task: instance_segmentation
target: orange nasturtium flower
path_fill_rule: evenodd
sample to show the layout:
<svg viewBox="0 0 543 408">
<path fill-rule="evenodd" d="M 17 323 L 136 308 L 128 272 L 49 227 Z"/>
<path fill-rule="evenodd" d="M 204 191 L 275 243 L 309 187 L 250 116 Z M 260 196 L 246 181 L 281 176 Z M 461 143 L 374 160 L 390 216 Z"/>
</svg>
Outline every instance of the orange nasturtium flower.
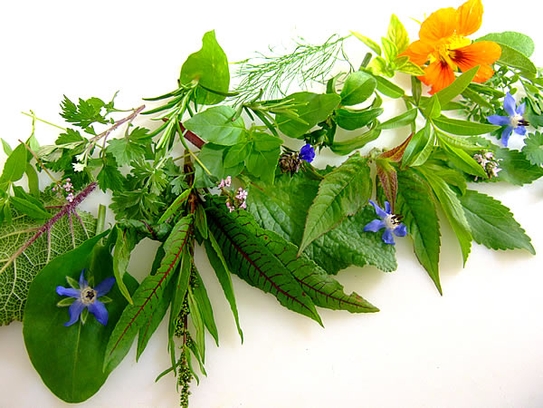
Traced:
<svg viewBox="0 0 543 408">
<path fill-rule="evenodd" d="M 412 42 L 403 54 L 408 56 L 413 63 L 422 66 L 428 63 L 424 68 L 424 75 L 418 78 L 424 83 L 432 87 L 430 93 L 432 94 L 450 85 L 455 79 L 455 72 L 459 70 L 464 72 L 478 65 L 479 69 L 473 80 L 477 82 L 483 82 L 489 79 L 494 72 L 491 66 L 501 55 L 501 49 L 499 45 L 490 41 L 473 42 L 466 37 L 479 29 L 482 22 L 483 6 L 481 0 L 469 0 L 456 9 L 451 7 L 439 9 L 430 15 L 421 25 L 419 33 L 419 40 Z"/>
</svg>

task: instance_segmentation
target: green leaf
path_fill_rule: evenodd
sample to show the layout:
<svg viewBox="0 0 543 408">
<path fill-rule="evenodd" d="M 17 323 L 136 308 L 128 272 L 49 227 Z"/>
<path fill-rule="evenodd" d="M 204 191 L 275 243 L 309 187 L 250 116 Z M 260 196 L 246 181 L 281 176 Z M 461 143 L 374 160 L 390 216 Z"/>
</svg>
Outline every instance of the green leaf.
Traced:
<svg viewBox="0 0 543 408">
<path fill-rule="evenodd" d="M 351 153 L 355 150 L 363 147 L 367 144 L 377 139 L 382 131 L 378 127 L 374 127 L 365 132 L 360 135 L 348 140 L 339 142 L 334 141 L 330 148 L 333 152 L 339 155 L 346 155 Z"/>
<path fill-rule="evenodd" d="M 471 190 L 467 190 L 465 194 L 459 197 L 460 201 L 462 205 L 474 239 L 478 243 L 484 245 L 490 249 L 499 250 L 516 249 L 514 248 L 525 249 L 535 256 L 535 250 L 532 245 L 530 239 L 525 232 L 514 218 L 509 209 L 502 204 L 497 200 L 487 195 Z"/>
<path fill-rule="evenodd" d="M 215 341 L 216 345 L 219 346 L 218 330 L 216 325 L 212 307 L 207 291 L 199 273 L 193 264 L 193 277 L 192 275 L 193 283 L 188 288 L 194 299 L 194 303 L 197 307 L 204 325 Z M 205 345 L 205 336 L 204 340 L 200 342 Z M 191 315 L 193 314 L 193 310 L 191 307 Z"/>
<path fill-rule="evenodd" d="M 402 165 L 415 167 L 424 164 L 429 157 L 434 148 L 435 140 L 435 133 L 430 125 L 428 121 L 425 126 L 413 135 L 411 140 L 406 148 L 402 158 Z"/>
<path fill-rule="evenodd" d="M 348 130 L 356 130 L 368 125 L 384 112 L 384 108 L 377 108 L 361 110 L 353 110 L 342 108 L 335 110 L 334 117 L 338 125 L 342 128 Z"/>
<path fill-rule="evenodd" d="M 401 22 L 396 15 L 392 14 L 388 28 L 387 38 L 395 44 L 398 53 L 402 53 L 408 47 L 409 43 L 409 39 L 407 31 Z"/>
<path fill-rule="evenodd" d="M 23 319 L 23 312 L 31 282 L 40 270 L 57 257 L 73 249 L 93 235 L 96 227 L 94 218 L 88 213 L 78 212 L 78 217 L 62 217 L 52 225 L 48 233 L 36 234 L 44 227 L 42 223 L 25 216 L 14 217 L 11 225 L 3 224 L 0 229 L 0 324 L 8 324 L 13 321 Z M 32 242 L 30 246 L 25 246 L 30 242 Z"/>
<path fill-rule="evenodd" d="M 435 94 L 439 100 L 441 106 L 445 106 L 450 102 L 457 96 L 461 94 L 469 85 L 472 81 L 478 71 L 479 67 L 477 66 L 463 73 L 454 80 L 454 82 L 445 88 L 439 91 Z"/>
<path fill-rule="evenodd" d="M 42 221 L 50 218 L 51 214 L 44 209 L 42 205 L 36 205 L 33 201 L 29 200 L 30 196 L 23 198 L 16 196 L 10 197 L 10 202 L 12 203 L 14 208 L 20 213 L 26 215 L 35 220 L 40 220 Z"/>
<path fill-rule="evenodd" d="M 318 193 L 308 211 L 304 232 L 299 248 L 299 254 L 313 241 L 335 227 L 348 216 L 356 214 L 367 202 L 371 196 L 372 186 L 369 167 L 366 160 L 358 154 L 354 154 L 341 165 L 324 177 L 320 184 Z"/>
<path fill-rule="evenodd" d="M 107 124 L 107 120 L 104 115 L 107 107 L 106 103 L 102 100 L 100 98 L 92 97 L 86 100 L 79 98 L 77 105 L 68 98 L 65 94 L 61 106 L 62 110 L 61 115 L 66 121 L 84 129 L 93 134 L 95 133 L 90 126 L 95 123 Z"/>
<path fill-rule="evenodd" d="M 408 170 L 398 172 L 398 191 L 396 209 L 400 214 L 404 216 L 403 222 L 407 227 L 409 234 L 413 238 L 414 250 L 418 260 L 425 269 L 436 286 L 439 292 L 442 293 L 439 272 L 440 238 L 440 232 L 439 223 L 436 206 L 431 189 L 427 182 L 414 169 L 406 169 Z"/>
<path fill-rule="evenodd" d="M 365 101 L 372 95 L 376 88 L 377 82 L 373 76 L 362 71 L 356 71 L 348 75 L 346 79 L 340 95 L 342 105 L 349 106 L 355 105 Z"/>
<path fill-rule="evenodd" d="M 300 285 L 293 276 L 289 266 L 296 257 L 293 258 L 284 252 L 276 251 L 276 246 L 271 246 L 272 242 L 281 238 L 270 231 L 264 230 L 257 225 L 251 215 L 245 211 L 228 212 L 224 203 L 217 200 L 217 204 L 208 204 L 207 208 L 210 231 L 217 241 L 222 252 L 228 254 L 226 260 L 229 270 L 237 275 L 251 285 L 275 296 L 282 305 L 291 310 L 304 315 L 322 324 L 313 302 L 304 292 Z M 285 241 L 280 242 L 284 247 L 289 243 Z"/>
<path fill-rule="evenodd" d="M 433 170 L 428 169 L 424 169 L 424 176 L 429 183 L 455 234 L 459 243 L 462 254 L 464 265 L 467 260 L 471 249 L 472 236 L 468 222 L 464 213 L 462 205 L 456 194 L 440 175 Z"/>
<path fill-rule="evenodd" d="M 381 49 L 379 45 L 374 41 L 367 37 L 357 32 L 351 30 L 351 34 L 361 41 L 380 57 L 381 53 Z"/>
<path fill-rule="evenodd" d="M 75 249 L 51 261 L 34 279 L 29 290 L 23 325 L 23 334 L 26 348 L 32 363 L 46 385 L 55 395 L 64 401 L 74 403 L 85 401 L 97 392 L 107 379 L 113 368 L 103 371 L 102 367 L 107 341 L 126 304 L 125 300 L 115 285 L 107 295 L 112 301 L 106 305 L 108 312 L 108 324 L 104 326 L 97 322 L 93 316 L 89 316 L 84 324 L 78 322 L 68 327 L 63 326 L 69 319 L 68 308 L 57 307 L 57 302 L 63 298 L 55 292 L 57 286 L 66 286 L 66 276 L 78 281 L 81 270 L 86 269 L 86 277 L 90 284 L 89 275 L 94 281 L 93 286 L 112 275 L 112 261 L 110 253 L 98 243 L 102 236 L 96 236 Z M 135 280 L 126 275 L 126 283 L 133 291 L 138 284 Z"/>
<path fill-rule="evenodd" d="M 523 146 L 522 151 L 531 164 L 538 166 L 543 165 L 543 134 L 537 131 L 534 133 L 527 136 L 524 140 L 525 145 Z"/>
<path fill-rule="evenodd" d="M 391 98 L 396 99 L 401 98 L 405 93 L 403 89 L 390 81 L 380 76 L 376 76 L 375 78 L 377 82 L 377 91 Z"/>
<path fill-rule="evenodd" d="M 378 128 L 382 130 L 387 129 L 393 129 L 405 126 L 411 125 L 416 119 L 418 111 L 416 108 L 412 108 L 395 117 L 392 118 L 378 125 Z"/>
<path fill-rule="evenodd" d="M 20 180 L 23 176 L 25 172 L 28 160 L 29 153 L 28 152 L 25 145 L 21 143 L 16 147 L 6 160 L 4 164 L 2 175 L 0 177 L 0 183 L 9 183 L 14 182 Z"/>
<path fill-rule="evenodd" d="M 153 312 L 160 302 L 169 283 L 175 273 L 183 252 L 191 240 L 192 217 L 190 215 L 182 218 L 176 223 L 164 245 L 165 255 L 156 274 L 147 276 L 132 296 L 133 304 L 127 306 L 124 310 L 108 341 L 104 363 L 104 369 L 108 370 L 118 365 L 128 352 L 137 332 L 153 322 Z"/>
<path fill-rule="evenodd" d="M 190 55 L 184 63 L 181 69 L 179 81 L 181 85 L 189 85 L 194 81 L 206 89 L 200 87 L 196 91 L 196 103 L 204 105 L 210 105 L 218 103 L 225 99 L 224 95 L 228 93 L 230 81 L 229 67 L 227 57 L 223 50 L 216 40 L 215 31 L 209 31 L 204 34 L 202 41 L 202 48 L 197 52 Z"/>
<path fill-rule="evenodd" d="M 458 119 L 454 119 L 443 116 L 433 119 L 433 123 L 439 128 L 444 131 L 457 135 L 469 136 L 487 134 L 499 129 L 499 126 L 489 124 L 485 124 L 481 123 Z"/>
<path fill-rule="evenodd" d="M 528 58 L 531 57 L 535 49 L 535 45 L 533 40 L 528 36 L 524 34 L 516 32 L 508 31 L 497 33 L 490 33 L 484 36 L 477 39 L 477 41 L 492 41 L 497 43 L 501 45 L 505 45 L 516 50 Z"/>
<path fill-rule="evenodd" d="M 327 119 L 337 107 L 341 100 L 340 96 L 336 94 L 319 94 L 307 92 L 299 92 L 287 96 L 284 100 L 296 105 L 295 114 L 298 116 L 294 117 L 290 114 L 281 113 L 276 114 L 276 120 L 279 130 L 288 136 L 295 138 L 300 138 L 317 124 Z"/>
<path fill-rule="evenodd" d="M 428 101 L 428 102 L 425 107 L 424 112 L 425 116 L 429 119 L 434 119 L 438 118 L 441 114 L 441 105 L 437 95 L 433 95 Z"/>
<path fill-rule="evenodd" d="M 145 156 L 146 150 L 146 145 L 149 141 L 148 134 L 149 136 L 148 129 L 138 127 L 133 129 L 131 133 L 126 137 L 119 139 L 109 139 L 106 151 L 113 155 L 119 166 L 122 166 L 130 163 L 131 161 L 139 159 Z"/>
<path fill-rule="evenodd" d="M 127 228 L 121 228 L 118 224 L 114 227 L 115 235 L 116 235 L 113 260 L 113 270 L 115 278 L 118 283 L 119 289 L 127 301 L 131 304 L 133 303 L 128 288 L 123 281 L 123 277 L 128 270 L 128 266 L 129 264 L 131 251 L 135 248 L 136 242 L 135 230 Z"/>
<path fill-rule="evenodd" d="M 207 141 L 219 145 L 230 146 L 240 142 L 246 135 L 246 131 L 243 119 L 240 117 L 234 118 L 237 112 L 229 106 L 215 106 L 207 109 L 195 115 L 184 122 L 184 126 Z"/>
<path fill-rule="evenodd" d="M 506 148 L 495 148 L 495 157 L 498 159 L 501 170 L 498 177 L 492 179 L 493 181 L 504 180 L 515 185 L 521 185 L 528 184 L 538 179 L 543 176 L 543 169 L 541 166 L 532 164 L 525 155 L 523 151 L 510 150 Z"/>
<path fill-rule="evenodd" d="M 363 266 L 372 265 L 384 271 L 391 271 L 396 269 L 395 251 L 393 246 L 383 244 L 381 240 L 377 235 L 362 232 L 363 226 L 375 219 L 375 212 L 365 207 L 353 217 L 348 217 L 335 228 L 314 241 L 303 252 L 329 273 L 333 274 L 351 265 Z M 263 228 L 274 231 L 287 240 L 297 245 L 301 242 L 307 211 L 318 191 L 319 181 L 312 178 L 307 173 L 298 173 L 292 176 L 283 174 L 277 178 L 274 185 L 264 189 L 251 188 L 248 197 L 248 209 Z"/>
<path fill-rule="evenodd" d="M 531 75 L 537 75 L 537 68 L 531 60 L 522 53 L 511 47 L 507 45 L 501 44 L 500 46 L 502 50 L 501 55 L 497 62 L 498 63 L 512 68 L 516 68 L 522 71 Z"/>
<path fill-rule="evenodd" d="M 210 263 L 213 268 L 229 304 L 232 312 L 241 341 L 243 342 L 243 333 L 240 324 L 239 317 L 230 270 L 228 269 L 228 265 L 220 247 L 212 234 L 208 234 L 208 239 L 204 241 L 206 250 L 206 253 Z"/>
</svg>

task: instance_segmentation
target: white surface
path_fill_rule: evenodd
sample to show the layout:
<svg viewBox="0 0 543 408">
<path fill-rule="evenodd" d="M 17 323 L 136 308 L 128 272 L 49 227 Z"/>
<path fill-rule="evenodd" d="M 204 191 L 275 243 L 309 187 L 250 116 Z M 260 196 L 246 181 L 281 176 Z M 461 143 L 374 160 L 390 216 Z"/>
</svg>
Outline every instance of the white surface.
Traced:
<svg viewBox="0 0 543 408">
<path fill-rule="evenodd" d="M 326 329 L 281 307 L 276 300 L 233 277 L 245 341 L 241 346 L 228 307 L 214 279 L 206 279 L 218 321 L 221 344 L 220 349 L 208 341 L 206 369 L 209 375 L 192 388 L 191 408 L 238 407 L 276 408 L 389 407 L 543 407 L 543 275 L 540 257 L 522 251 L 492 252 L 475 245 L 466 267 L 462 269 L 458 247 L 449 231 L 444 231 L 441 266 L 444 297 L 439 296 L 426 274 L 416 262 L 407 241 L 398 240 L 399 271 L 387 274 L 375 270 L 352 268 L 338 274 L 348 290 L 355 290 L 382 309 L 379 314 L 353 315 L 346 312 L 321 311 Z M 96 96 L 107 98 L 119 89 L 118 106 L 136 107 L 142 98 L 174 89 L 179 67 L 188 54 L 199 49 L 202 34 L 212 28 L 231 61 L 240 60 L 272 45 L 288 44 L 297 35 L 319 43 L 335 32 L 359 31 L 376 39 L 385 34 L 390 14 L 398 14 L 414 38 L 418 27 L 410 18 L 422 19 L 424 14 L 445 6 L 458 6 L 460 1 L 430 1 L 408 2 L 402 0 L 368 3 L 359 0 L 250 2 L 246 1 L 103 1 L 81 2 L 28 0 L 4 2 L 0 16 L 0 136 L 14 143 L 30 134 L 30 120 L 19 113 L 33 109 L 39 117 L 60 122 L 58 105 L 64 93 L 72 98 Z M 173 376 L 154 383 L 155 376 L 168 366 L 165 327 L 161 326 L 138 364 L 132 352 L 108 380 L 100 392 L 81 407 L 175 407 L 179 403 Z M 0 329 L 0 407 L 64 407 L 46 388 L 26 356 L 19 322 Z M 543 252 L 542 206 L 543 182 L 524 187 L 490 186 L 486 189 L 509 206 L 532 239 L 537 252 Z M 529 34 L 543 47 L 540 19 L 529 1 L 487 1 L 482 33 L 511 29 Z M 135 272 L 141 274 L 148 256 L 144 249 L 138 252 Z M 56 133 L 42 124 L 36 133 L 42 141 Z M 206 262 L 201 255 L 198 262 L 205 275 Z"/>
</svg>

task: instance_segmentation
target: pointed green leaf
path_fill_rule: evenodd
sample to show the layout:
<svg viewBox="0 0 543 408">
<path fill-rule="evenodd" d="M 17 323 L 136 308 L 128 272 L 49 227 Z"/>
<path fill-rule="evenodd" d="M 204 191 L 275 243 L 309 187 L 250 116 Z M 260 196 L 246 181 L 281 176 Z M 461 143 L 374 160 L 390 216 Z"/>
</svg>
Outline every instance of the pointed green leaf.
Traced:
<svg viewBox="0 0 543 408">
<path fill-rule="evenodd" d="M 207 141 L 218 145 L 229 146 L 234 145 L 243 140 L 246 132 L 244 121 L 241 117 L 234 118 L 236 114 L 235 110 L 228 106 L 215 106 L 207 109 L 195 115 L 184 122 L 184 126 Z"/>
<path fill-rule="evenodd" d="M 491 249 L 499 250 L 516 249 L 514 248 L 525 249 L 535 256 L 535 250 L 532 245 L 530 239 L 522 228 L 514 218 L 510 210 L 497 200 L 487 195 L 471 190 L 467 190 L 465 194 L 459 197 L 460 201 L 462 205 L 474 239 L 477 243 L 482 244 Z"/>
<path fill-rule="evenodd" d="M 377 84 L 377 91 L 389 97 L 394 99 L 401 98 L 405 93 L 403 89 L 390 81 L 380 76 L 375 77 Z"/>
<path fill-rule="evenodd" d="M 173 228 L 168 238 L 164 244 L 165 255 L 156 274 L 147 276 L 132 296 L 133 304 L 126 307 L 112 333 L 107 345 L 104 369 L 110 369 L 118 365 L 126 355 L 138 331 L 150 323 L 153 319 L 153 313 L 164 293 L 169 282 L 173 276 L 186 246 L 190 245 L 191 239 L 192 216 L 189 215 L 179 220 Z"/>
<path fill-rule="evenodd" d="M 452 84 L 443 89 L 439 91 L 435 94 L 439 100 L 441 106 L 445 106 L 447 104 L 464 91 L 472 81 L 480 67 L 476 66 L 458 76 Z"/>
<path fill-rule="evenodd" d="M 444 116 L 441 116 L 433 119 L 433 123 L 439 128 L 444 131 L 457 135 L 472 136 L 485 134 L 490 133 L 500 128 L 498 126 L 465 120 L 448 118 Z"/>
<path fill-rule="evenodd" d="M 395 45 L 399 53 L 401 53 L 408 47 L 409 43 L 409 39 L 407 31 L 401 22 L 396 15 L 392 14 L 388 28 L 387 36 Z"/>
<path fill-rule="evenodd" d="M 351 30 L 351 34 L 361 41 L 379 56 L 381 55 L 381 49 L 379 45 L 376 42 L 365 36 L 360 33 Z"/>
<path fill-rule="evenodd" d="M 415 254 L 421 264 L 425 269 L 436 286 L 439 292 L 442 293 L 439 275 L 440 233 L 439 222 L 437 214 L 436 206 L 431 189 L 427 182 L 413 169 L 408 169 L 398 173 L 398 183 L 399 187 L 397 199 L 396 211 L 400 214 L 404 216 L 403 222 L 407 227 L 409 234 L 413 240 Z"/>
<path fill-rule="evenodd" d="M 369 167 L 366 160 L 358 154 L 353 154 L 342 165 L 326 175 L 320 184 L 318 193 L 308 211 L 303 235 L 299 250 L 300 254 L 310 243 L 336 226 L 348 216 L 357 213 L 367 202 L 371 196 L 372 186 Z"/>
<path fill-rule="evenodd" d="M 193 283 L 189 288 L 194 298 L 195 303 L 197 304 L 203 322 L 208 331 L 214 339 L 217 346 L 219 345 L 218 331 L 213 313 L 213 309 L 204 284 L 198 271 L 193 264 Z"/>
<path fill-rule="evenodd" d="M 378 128 L 382 130 L 387 129 L 393 129 L 413 124 L 416 119 L 418 112 L 417 108 L 412 108 L 395 117 L 392 118 L 378 125 Z"/>
<path fill-rule="evenodd" d="M 0 183 L 10 182 L 14 182 L 20 180 L 23 176 L 25 172 L 27 164 L 27 160 L 29 155 L 25 145 L 21 143 L 16 147 L 6 160 L 4 164 L 2 175 L 0 177 Z"/>
</svg>

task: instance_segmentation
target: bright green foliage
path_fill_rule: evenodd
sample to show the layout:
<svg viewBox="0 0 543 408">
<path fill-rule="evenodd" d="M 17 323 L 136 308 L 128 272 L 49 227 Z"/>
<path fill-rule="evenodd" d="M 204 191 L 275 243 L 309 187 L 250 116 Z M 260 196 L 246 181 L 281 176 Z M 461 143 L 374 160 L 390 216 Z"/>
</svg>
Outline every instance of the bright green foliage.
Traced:
<svg viewBox="0 0 543 408">
<path fill-rule="evenodd" d="M 96 134 L 92 126 L 94 123 L 103 124 L 109 123 L 105 115 L 114 110 L 114 103 L 113 98 L 108 104 L 99 98 L 93 97 L 86 100 L 79 98 L 78 103 L 73 102 L 65 95 L 61 104 L 62 110 L 61 116 L 68 122 L 80 127 L 90 134 Z"/>
<path fill-rule="evenodd" d="M 212 107 L 192 117 L 184 123 L 185 127 L 198 135 L 208 142 L 220 145 L 231 146 L 241 141 L 246 131 L 243 119 L 240 117 L 235 118 L 236 114 L 235 109 L 225 106 Z"/>
<path fill-rule="evenodd" d="M 95 228 L 95 220 L 90 214 L 78 212 L 78 216 L 63 217 L 52 226 L 49 232 L 44 233 L 27 248 L 21 251 L 27 242 L 31 240 L 43 223 L 37 222 L 25 216 L 14 216 L 11 225 L 3 224 L 0 228 L 0 256 L 2 260 L 0 264 L 0 324 L 8 324 L 15 320 L 22 320 L 26 300 L 30 284 L 39 271 L 57 257 L 72 249 L 94 235 Z"/>
<path fill-rule="evenodd" d="M 225 99 L 225 95 L 229 90 L 230 76 L 228 62 L 226 55 L 218 43 L 214 31 L 209 31 L 203 36 L 202 43 L 202 48 L 197 52 L 190 55 L 182 66 L 179 79 L 180 84 L 185 85 L 195 82 L 200 86 L 196 91 L 195 99 L 196 103 L 204 105 L 212 105 L 220 102 Z"/>
<path fill-rule="evenodd" d="M 112 301 L 106 305 L 108 312 L 108 324 L 104 326 L 97 322 L 93 316 L 89 316 L 84 325 L 80 321 L 69 327 L 63 326 L 69 319 L 68 308 L 56 306 L 62 298 L 55 291 L 57 286 L 67 286 L 66 277 L 71 277 L 77 281 L 82 270 L 86 269 L 86 277 L 91 277 L 95 285 L 112 274 L 112 256 L 99 242 L 101 236 L 97 236 L 85 242 L 75 249 L 52 260 L 36 277 L 31 284 L 25 311 L 23 330 L 25 345 L 32 363 L 49 389 L 62 400 L 72 403 L 84 401 L 96 393 L 106 380 L 114 367 L 102 371 L 107 341 L 126 304 L 125 300 L 115 285 L 107 295 Z M 134 279 L 126 274 L 124 283 L 133 291 L 138 284 Z"/>
<path fill-rule="evenodd" d="M 522 150 L 526 157 L 532 165 L 539 166 L 543 164 L 543 133 L 536 132 L 529 135 L 525 140 L 525 145 Z"/>
</svg>

